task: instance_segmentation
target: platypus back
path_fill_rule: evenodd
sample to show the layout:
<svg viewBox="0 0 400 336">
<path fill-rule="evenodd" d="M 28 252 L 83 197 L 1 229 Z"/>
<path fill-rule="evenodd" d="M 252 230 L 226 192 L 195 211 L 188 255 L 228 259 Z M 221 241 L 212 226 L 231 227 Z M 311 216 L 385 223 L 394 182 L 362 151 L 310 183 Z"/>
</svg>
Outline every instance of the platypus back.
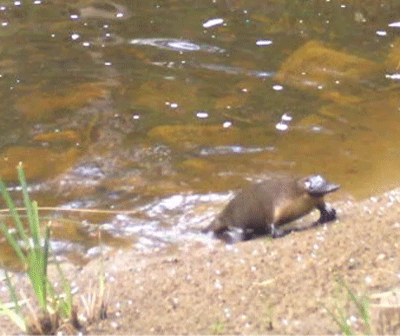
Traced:
<svg viewBox="0 0 400 336">
<path fill-rule="evenodd" d="M 250 185 L 239 193 L 231 200 L 222 212 L 203 232 L 213 231 L 217 237 L 229 241 L 230 237 L 229 233 L 240 228 L 241 233 L 240 237 L 234 240 L 241 240 L 246 239 L 246 233 L 254 231 L 269 233 L 274 237 L 279 237 L 282 233 L 278 228 L 282 225 L 290 222 L 308 213 L 315 208 L 319 209 L 321 215 L 319 222 L 326 222 L 334 219 L 336 214 L 335 210 L 327 207 L 323 199 L 324 195 L 339 189 L 339 186 L 328 182 L 320 175 L 313 175 L 303 178 L 293 178 L 287 177 L 271 179 L 260 183 Z"/>
</svg>

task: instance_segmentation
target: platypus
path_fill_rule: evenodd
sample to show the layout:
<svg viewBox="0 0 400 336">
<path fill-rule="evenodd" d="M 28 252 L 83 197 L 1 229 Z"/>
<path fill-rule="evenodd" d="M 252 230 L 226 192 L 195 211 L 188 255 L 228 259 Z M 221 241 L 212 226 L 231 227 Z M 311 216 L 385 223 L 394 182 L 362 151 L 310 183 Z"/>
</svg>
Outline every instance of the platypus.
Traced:
<svg viewBox="0 0 400 336">
<path fill-rule="evenodd" d="M 341 185 L 333 184 L 327 181 L 320 175 L 311 175 L 303 178 L 284 177 L 271 179 L 260 183 L 253 184 L 239 192 L 228 204 L 219 216 L 207 227 L 201 231 L 206 232 L 213 231 L 216 237 L 224 240 L 229 243 L 249 239 L 256 234 L 269 234 L 274 238 L 280 237 L 286 233 L 280 227 L 284 224 L 288 223 L 307 214 L 316 208 L 320 211 L 320 218 L 314 225 L 328 222 L 336 219 L 336 211 L 325 203 L 323 198 L 325 194 L 338 190 Z"/>
</svg>

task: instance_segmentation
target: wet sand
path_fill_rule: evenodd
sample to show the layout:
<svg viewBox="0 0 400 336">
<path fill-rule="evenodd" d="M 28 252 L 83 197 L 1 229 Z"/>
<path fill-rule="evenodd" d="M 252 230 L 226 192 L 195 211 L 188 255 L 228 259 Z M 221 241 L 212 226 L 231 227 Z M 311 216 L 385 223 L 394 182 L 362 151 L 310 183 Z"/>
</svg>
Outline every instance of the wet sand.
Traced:
<svg viewBox="0 0 400 336">
<path fill-rule="evenodd" d="M 229 246 L 215 240 L 208 244 L 191 242 L 173 251 L 164 250 L 154 255 L 140 255 L 133 249 L 115 250 L 107 255 L 102 267 L 99 258 L 80 268 L 65 263 L 64 268 L 77 290 L 75 300 L 80 314 L 85 314 L 80 297 L 91 292 L 88 284 L 97 282 L 99 272 L 103 267 L 106 272 L 107 285 L 110 290 L 107 319 L 95 322 L 88 326 L 86 332 L 99 335 L 112 334 L 336 334 L 342 332 L 327 311 L 336 311 L 340 306 L 348 318 L 354 331 L 364 332 L 362 321 L 344 289 L 336 280 L 341 279 L 358 295 L 374 295 L 400 286 L 400 188 L 375 197 L 360 201 L 339 201 L 332 203 L 338 212 L 338 220 L 327 225 L 292 233 L 280 239 L 262 238 Z M 0 329 L 5 334 L 18 332 L 15 326 L 0 317 Z M 317 218 L 319 213 L 315 212 L 299 222 L 302 226 Z M 374 322 L 376 332 L 400 332 L 400 330 L 383 329 Z M 2 281 L 0 300 L 9 300 Z"/>
</svg>

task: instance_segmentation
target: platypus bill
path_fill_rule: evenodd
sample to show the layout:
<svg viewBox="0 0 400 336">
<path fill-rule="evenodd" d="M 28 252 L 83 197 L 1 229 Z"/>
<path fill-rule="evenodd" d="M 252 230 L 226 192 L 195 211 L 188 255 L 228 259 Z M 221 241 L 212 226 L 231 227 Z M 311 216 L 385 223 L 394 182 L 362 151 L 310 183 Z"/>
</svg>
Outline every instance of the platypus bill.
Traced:
<svg viewBox="0 0 400 336">
<path fill-rule="evenodd" d="M 280 237 L 286 233 L 280 226 L 299 218 L 307 214 L 316 208 L 320 211 L 320 218 L 314 225 L 328 222 L 336 219 L 336 211 L 324 202 L 324 195 L 338 190 L 340 186 L 327 181 L 320 175 L 313 175 L 302 178 L 293 178 L 287 177 L 271 179 L 257 184 L 253 184 L 239 192 L 228 204 L 219 216 L 207 227 L 202 231 L 205 232 L 213 231 L 216 237 L 231 243 L 242 240 L 247 240 L 257 234 L 269 234 L 274 238 Z"/>
</svg>

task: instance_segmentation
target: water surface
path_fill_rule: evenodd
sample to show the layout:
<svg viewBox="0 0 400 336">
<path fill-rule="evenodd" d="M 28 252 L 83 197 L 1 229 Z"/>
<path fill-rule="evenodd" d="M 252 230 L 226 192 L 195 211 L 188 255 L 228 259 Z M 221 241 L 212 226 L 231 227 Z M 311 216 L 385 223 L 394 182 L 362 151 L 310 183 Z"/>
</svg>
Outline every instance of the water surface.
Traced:
<svg viewBox="0 0 400 336">
<path fill-rule="evenodd" d="M 298 174 L 321 173 L 342 185 L 342 192 L 336 196 L 360 198 L 376 194 L 398 185 L 400 180 L 399 157 L 400 4 L 395 1 L 284 1 L 85 1 L 70 3 L 62 1 L 7 1 L 0 5 L 0 92 L 1 96 L 0 153 L 0 174 L 17 198 L 15 166 L 23 161 L 31 189 L 31 195 L 43 206 L 54 206 L 72 209 L 99 209 L 111 212 L 92 214 L 46 211 L 43 215 L 54 220 L 54 248 L 62 255 L 83 259 L 96 255 L 100 230 L 107 247 L 133 243 L 139 251 L 151 251 L 164 246 L 202 238 L 199 232 L 232 196 L 232 192 L 252 181 L 283 173 Z"/>
</svg>

